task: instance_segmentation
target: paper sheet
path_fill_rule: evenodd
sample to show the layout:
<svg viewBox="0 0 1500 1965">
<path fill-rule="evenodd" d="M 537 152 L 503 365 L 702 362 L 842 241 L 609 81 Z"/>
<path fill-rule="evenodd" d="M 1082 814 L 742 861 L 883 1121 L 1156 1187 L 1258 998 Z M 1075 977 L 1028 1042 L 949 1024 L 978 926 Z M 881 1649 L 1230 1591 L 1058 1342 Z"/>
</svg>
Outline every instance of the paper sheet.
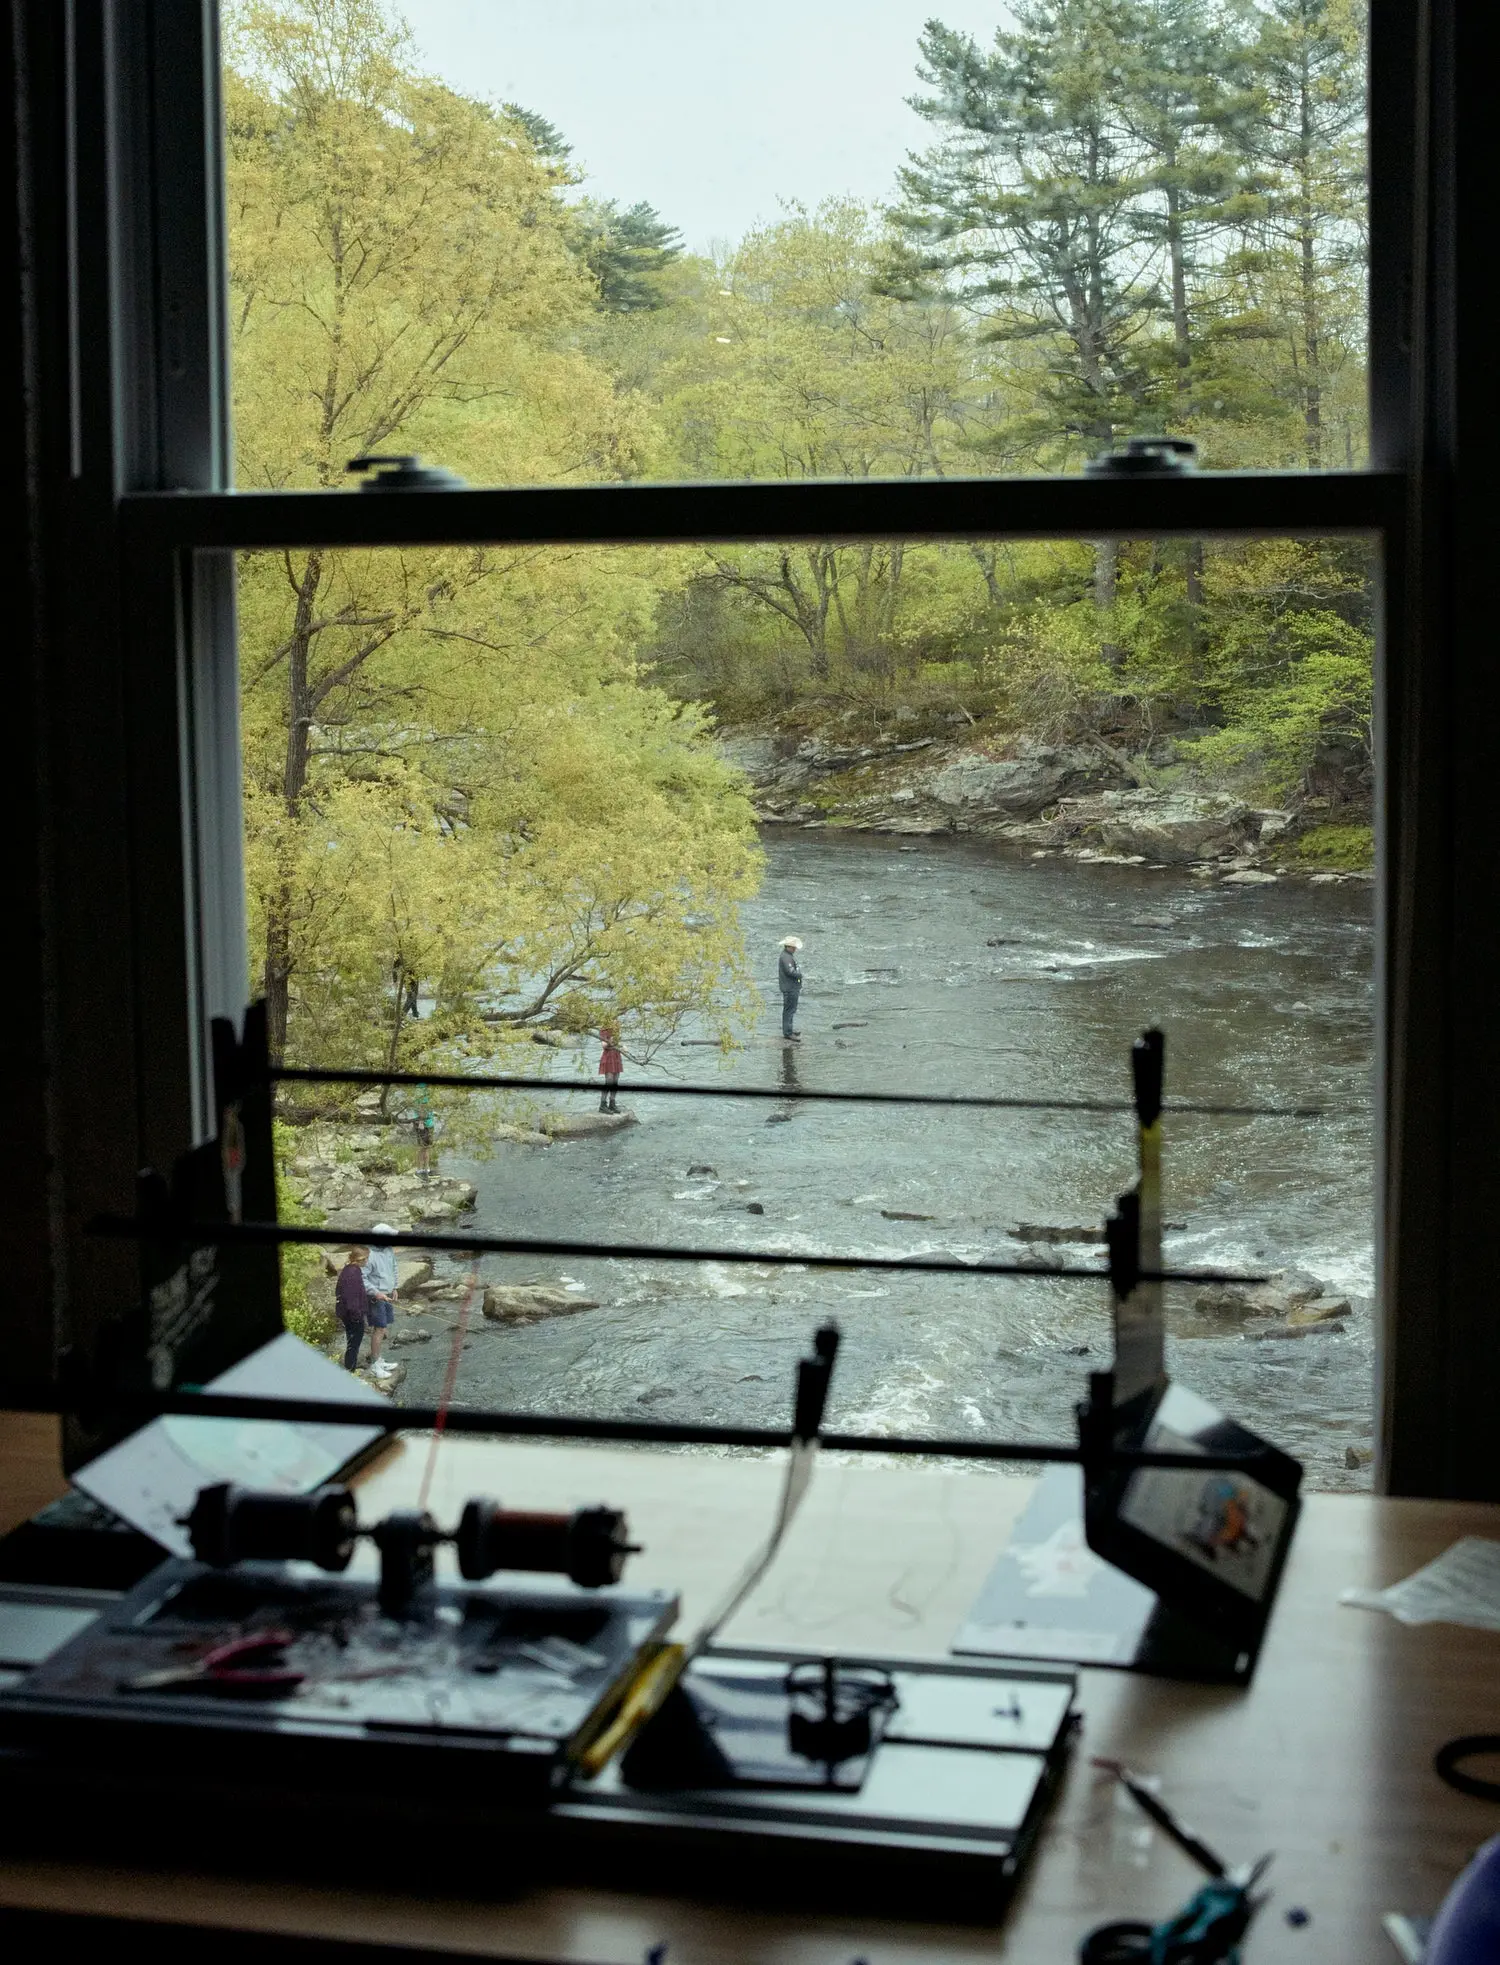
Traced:
<svg viewBox="0 0 1500 1965">
<path fill-rule="evenodd" d="M 380 1436 L 380 1428 L 169 1415 L 153 1421 L 75 1473 L 73 1484 L 180 1558 L 192 1555 L 190 1541 L 181 1523 L 201 1487 L 225 1481 L 287 1493 L 310 1492 Z M 206 1390 L 383 1405 L 382 1395 L 289 1332 L 282 1333 L 214 1380 Z"/>
<path fill-rule="evenodd" d="M 1342 1592 L 1340 1600 L 1344 1604 L 1387 1612 L 1403 1624 L 1416 1625 L 1443 1622 L 1489 1630 L 1500 1630 L 1500 1540 L 1466 1536 L 1429 1564 L 1398 1583 L 1381 1590 L 1350 1588 Z"/>
</svg>

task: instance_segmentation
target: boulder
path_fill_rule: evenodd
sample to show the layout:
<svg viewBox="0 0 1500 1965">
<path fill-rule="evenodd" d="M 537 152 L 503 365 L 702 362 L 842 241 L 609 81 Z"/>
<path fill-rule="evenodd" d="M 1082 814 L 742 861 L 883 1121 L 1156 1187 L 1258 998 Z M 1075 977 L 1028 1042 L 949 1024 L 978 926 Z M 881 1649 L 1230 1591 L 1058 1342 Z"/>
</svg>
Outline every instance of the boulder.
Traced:
<svg viewBox="0 0 1500 1965">
<path fill-rule="evenodd" d="M 417 1294 L 433 1276 L 433 1262 L 424 1257 L 398 1255 L 396 1263 L 398 1298 L 409 1298 Z"/>
<path fill-rule="evenodd" d="M 498 1124 L 494 1130 L 494 1138 L 528 1145 L 545 1147 L 551 1143 L 549 1136 L 542 1131 L 509 1124 Z"/>
<path fill-rule="evenodd" d="M 539 1129 L 551 1139 L 571 1139 L 616 1132 L 639 1122 L 632 1111 L 611 1112 L 591 1112 L 544 1115 L 539 1121 Z"/>
<path fill-rule="evenodd" d="M 483 1317 L 495 1322 L 522 1324 L 553 1317 L 569 1315 L 599 1307 L 598 1300 L 567 1290 L 559 1285 L 492 1285 L 486 1287 L 482 1304 Z"/>
<path fill-rule="evenodd" d="M 1344 1328 L 1343 1320 L 1350 1316 L 1352 1307 L 1347 1298 L 1329 1298 L 1319 1300 L 1289 1314 L 1284 1320 L 1254 1319 L 1247 1324 L 1243 1334 L 1247 1341 L 1260 1341 L 1303 1337 L 1320 1332 L 1330 1334 L 1339 1332 Z"/>
<path fill-rule="evenodd" d="M 953 813 L 968 819 L 989 815 L 1018 819 L 1034 818 L 1069 792 L 1077 792 L 1112 776 L 1093 752 L 1074 747 L 1056 747 L 1022 742 L 1011 757 L 996 759 L 976 753 L 959 753 L 926 778 L 922 788 L 927 796 Z"/>
<path fill-rule="evenodd" d="M 1294 815 L 1288 811 L 1278 809 L 1254 810 L 1250 816 L 1258 825 L 1258 839 L 1262 848 L 1268 847 L 1286 833 L 1292 825 Z"/>
<path fill-rule="evenodd" d="M 376 1183 L 381 1193 L 391 1198 L 410 1199 L 424 1191 L 432 1183 L 416 1172 L 393 1173 L 380 1177 Z"/>
<path fill-rule="evenodd" d="M 1279 1334 L 1282 1326 L 1302 1327 L 1350 1314 L 1350 1300 L 1325 1293 L 1325 1284 L 1307 1272 L 1295 1268 L 1273 1272 L 1267 1283 L 1255 1286 L 1217 1285 L 1198 1292 L 1192 1301 L 1196 1314 L 1221 1321 L 1258 1322 L 1276 1327 L 1259 1331 L 1259 1335 Z"/>
<path fill-rule="evenodd" d="M 1347 1318 L 1352 1314 L 1352 1304 L 1348 1298 L 1338 1297 L 1321 1297 L 1312 1302 L 1292 1311 L 1287 1318 L 1288 1326 L 1299 1329 L 1305 1329 Z"/>
<path fill-rule="evenodd" d="M 796 761 L 815 772 L 833 772 L 847 769 L 876 755 L 875 750 L 847 743 L 829 742 L 809 737 L 799 744 L 796 754 Z"/>
<path fill-rule="evenodd" d="M 781 762 L 775 737 L 761 735 L 720 733 L 716 740 L 716 749 L 725 761 L 742 772 L 753 786 L 761 786 L 772 782 L 777 775 Z"/>
<path fill-rule="evenodd" d="M 1061 817 L 1067 822 L 1080 821 L 1079 831 L 1093 837 L 1108 851 L 1126 855 L 1139 853 L 1157 863 L 1183 865 L 1204 859 L 1229 856 L 1242 850 L 1252 829 L 1250 808 L 1227 794 L 1198 794 L 1141 790 L 1104 792 L 1093 798 L 1063 800 Z"/>
<path fill-rule="evenodd" d="M 323 1225 L 336 1236 L 358 1235 L 366 1239 L 375 1218 L 387 1218 L 378 1196 L 368 1196 L 353 1204 L 340 1205 L 326 1210 Z M 345 1239 L 339 1246 L 346 1249 L 350 1244 Z"/>
</svg>

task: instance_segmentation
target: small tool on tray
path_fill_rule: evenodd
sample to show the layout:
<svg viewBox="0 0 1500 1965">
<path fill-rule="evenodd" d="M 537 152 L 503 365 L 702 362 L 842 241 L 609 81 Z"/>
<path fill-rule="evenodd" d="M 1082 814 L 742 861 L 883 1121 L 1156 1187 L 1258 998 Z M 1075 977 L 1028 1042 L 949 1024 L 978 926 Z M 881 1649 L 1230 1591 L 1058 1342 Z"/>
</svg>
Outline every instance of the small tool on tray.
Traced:
<svg viewBox="0 0 1500 1965">
<path fill-rule="evenodd" d="M 188 1687 L 242 1697 L 277 1697 L 302 1684 L 305 1674 L 285 1664 L 284 1649 L 294 1642 L 294 1634 L 284 1628 L 237 1637 L 179 1665 L 144 1673 L 121 1683 L 122 1691 L 153 1691 Z"/>
</svg>

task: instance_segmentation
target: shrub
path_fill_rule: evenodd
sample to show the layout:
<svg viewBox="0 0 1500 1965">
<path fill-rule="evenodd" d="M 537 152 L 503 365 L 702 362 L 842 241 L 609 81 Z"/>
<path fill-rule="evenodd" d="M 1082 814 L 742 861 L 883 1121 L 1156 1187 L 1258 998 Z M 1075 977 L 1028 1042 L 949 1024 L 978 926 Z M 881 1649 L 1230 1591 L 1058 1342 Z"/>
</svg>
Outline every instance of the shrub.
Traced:
<svg viewBox="0 0 1500 1965">
<path fill-rule="evenodd" d="M 1347 824 L 1318 826 L 1305 833 L 1297 844 L 1297 857 L 1305 863 L 1329 870 L 1369 870 L 1374 864 L 1374 848 L 1373 829 L 1367 825 Z"/>
</svg>

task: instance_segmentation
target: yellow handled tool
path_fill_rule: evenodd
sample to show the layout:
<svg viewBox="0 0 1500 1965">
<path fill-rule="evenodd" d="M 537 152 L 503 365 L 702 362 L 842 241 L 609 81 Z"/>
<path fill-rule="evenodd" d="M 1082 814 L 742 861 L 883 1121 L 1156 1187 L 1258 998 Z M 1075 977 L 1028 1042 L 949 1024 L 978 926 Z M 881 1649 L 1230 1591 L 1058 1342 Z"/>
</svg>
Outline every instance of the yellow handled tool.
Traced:
<svg viewBox="0 0 1500 1965">
<path fill-rule="evenodd" d="M 649 1653 L 602 1728 L 588 1742 L 575 1750 L 574 1760 L 585 1777 L 595 1777 L 660 1708 L 678 1682 L 688 1661 L 688 1647 L 679 1643 L 662 1643 Z"/>
</svg>

